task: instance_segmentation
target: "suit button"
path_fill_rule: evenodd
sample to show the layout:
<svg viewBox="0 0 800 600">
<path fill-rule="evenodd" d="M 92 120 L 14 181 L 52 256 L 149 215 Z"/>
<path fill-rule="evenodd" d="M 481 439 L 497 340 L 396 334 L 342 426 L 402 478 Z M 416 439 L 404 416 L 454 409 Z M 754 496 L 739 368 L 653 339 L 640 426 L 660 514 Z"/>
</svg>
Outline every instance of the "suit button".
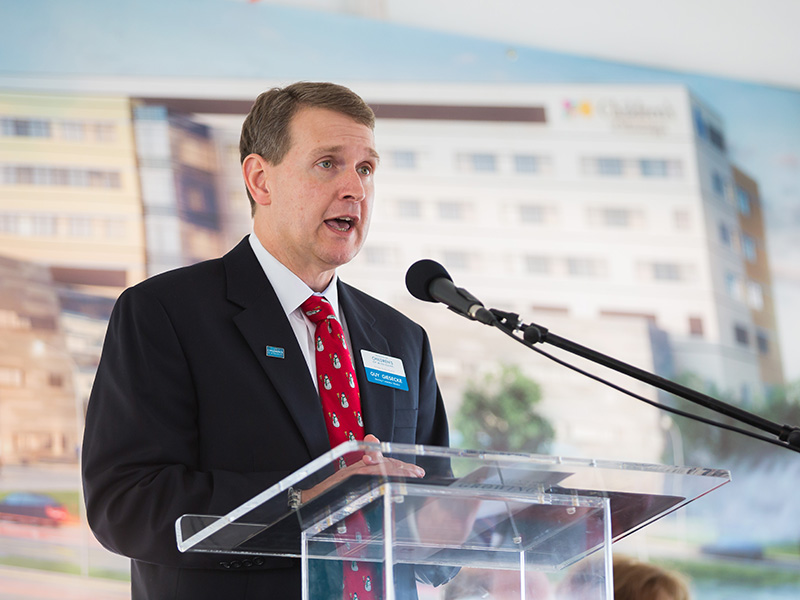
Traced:
<svg viewBox="0 0 800 600">
<path fill-rule="evenodd" d="M 252 560 L 248 559 L 246 559 L 242 561 L 242 566 L 246 568 L 252 567 L 254 565 L 253 564 Z"/>
<path fill-rule="evenodd" d="M 265 564 L 265 560 L 261 557 L 256 557 L 253 561 L 256 566 L 262 566 Z"/>
<path fill-rule="evenodd" d="M 226 569 L 230 569 L 230 564 L 227 562 L 220 562 L 219 565 Z"/>
</svg>

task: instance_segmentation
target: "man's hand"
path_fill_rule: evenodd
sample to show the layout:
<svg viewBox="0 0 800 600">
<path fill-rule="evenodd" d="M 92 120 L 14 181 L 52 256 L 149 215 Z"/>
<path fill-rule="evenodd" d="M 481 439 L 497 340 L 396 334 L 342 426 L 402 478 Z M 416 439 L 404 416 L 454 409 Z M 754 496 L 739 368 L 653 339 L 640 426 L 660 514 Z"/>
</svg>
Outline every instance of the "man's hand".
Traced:
<svg viewBox="0 0 800 600">
<path fill-rule="evenodd" d="M 391 458 L 385 458 L 379 450 L 374 452 L 366 452 L 358 462 L 349 465 L 310 489 L 301 491 L 301 503 L 307 502 L 349 477 L 353 475 L 377 475 L 398 476 L 418 478 L 424 477 L 425 473 L 424 469 L 416 465 Z M 371 434 L 367 434 L 363 441 L 374 443 L 379 443 L 378 438 Z"/>
</svg>

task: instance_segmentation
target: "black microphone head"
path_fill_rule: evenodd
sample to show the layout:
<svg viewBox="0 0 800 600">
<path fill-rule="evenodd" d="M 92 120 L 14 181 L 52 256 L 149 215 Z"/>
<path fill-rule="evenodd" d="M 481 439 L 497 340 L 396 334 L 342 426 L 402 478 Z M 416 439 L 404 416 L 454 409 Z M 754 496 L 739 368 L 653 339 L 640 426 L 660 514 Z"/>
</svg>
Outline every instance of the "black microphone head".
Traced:
<svg viewBox="0 0 800 600">
<path fill-rule="evenodd" d="M 436 279 L 443 278 L 452 281 L 452 279 L 446 270 L 441 264 L 429 259 L 423 259 L 416 262 L 407 270 L 406 277 L 406 286 L 409 292 L 416 298 L 424 301 L 433 302 L 438 301 L 430 295 L 429 288 L 431 283 Z"/>
</svg>

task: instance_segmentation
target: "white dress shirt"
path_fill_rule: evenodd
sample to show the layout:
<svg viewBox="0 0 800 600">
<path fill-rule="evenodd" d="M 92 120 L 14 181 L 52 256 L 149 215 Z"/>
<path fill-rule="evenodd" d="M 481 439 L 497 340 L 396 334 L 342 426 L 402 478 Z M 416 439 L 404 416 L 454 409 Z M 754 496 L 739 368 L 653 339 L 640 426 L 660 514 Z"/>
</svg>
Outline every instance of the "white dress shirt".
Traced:
<svg viewBox="0 0 800 600">
<path fill-rule="evenodd" d="M 317 385 L 314 335 L 316 326 L 303 313 L 301 305 L 307 298 L 316 293 L 310 287 L 265 249 L 255 234 L 251 232 L 249 242 L 265 274 L 269 280 L 288 319 L 304 357 L 313 380 Z M 334 313 L 342 326 L 348 347 L 352 348 L 347 326 L 339 307 L 337 282 L 339 278 L 335 273 L 328 286 L 322 293 L 317 294 L 325 297 L 332 306 Z"/>
</svg>

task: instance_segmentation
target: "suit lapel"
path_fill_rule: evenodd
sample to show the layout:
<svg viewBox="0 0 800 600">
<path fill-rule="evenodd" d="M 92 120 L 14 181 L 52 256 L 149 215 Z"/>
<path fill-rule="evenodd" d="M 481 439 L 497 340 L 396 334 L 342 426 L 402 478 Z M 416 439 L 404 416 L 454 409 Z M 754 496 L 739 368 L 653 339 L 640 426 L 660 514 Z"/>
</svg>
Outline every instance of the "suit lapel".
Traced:
<svg viewBox="0 0 800 600">
<path fill-rule="evenodd" d="M 344 315 L 352 346 L 351 350 L 360 390 L 362 412 L 365 424 L 365 433 L 371 433 L 383 441 L 391 441 L 393 436 L 394 418 L 394 392 L 392 388 L 367 381 L 361 351 L 363 349 L 381 354 L 389 354 L 390 348 L 387 340 L 375 327 L 375 319 L 368 307 L 361 302 L 351 287 L 339 281 L 338 287 L 340 307 Z"/>
<path fill-rule="evenodd" d="M 317 389 L 309 374 L 308 368 L 293 331 L 269 282 L 245 238 L 242 242 L 223 258 L 228 285 L 228 299 L 242 307 L 242 311 L 235 316 L 233 320 L 291 415 L 305 442 L 312 457 L 317 457 L 330 449 L 328 438 Z M 283 358 L 267 356 L 267 346 L 283 350 Z"/>
</svg>

